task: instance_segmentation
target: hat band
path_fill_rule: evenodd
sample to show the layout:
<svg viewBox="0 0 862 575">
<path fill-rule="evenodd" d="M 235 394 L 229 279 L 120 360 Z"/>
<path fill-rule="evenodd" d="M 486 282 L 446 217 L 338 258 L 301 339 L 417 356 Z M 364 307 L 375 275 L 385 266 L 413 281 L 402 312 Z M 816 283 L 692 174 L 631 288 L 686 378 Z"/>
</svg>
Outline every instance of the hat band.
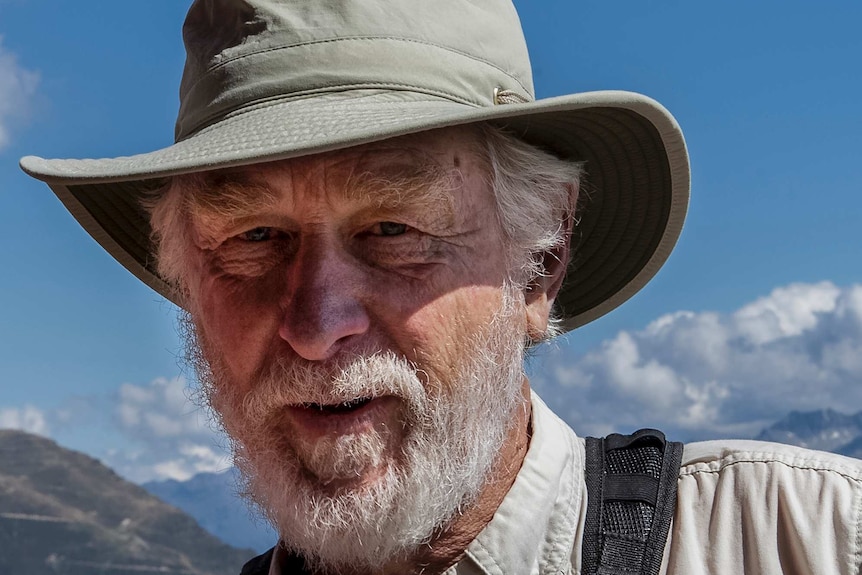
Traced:
<svg viewBox="0 0 862 575">
<path fill-rule="evenodd" d="M 176 140 L 180 141 L 242 108 L 264 102 L 304 97 L 317 93 L 358 89 L 377 89 L 423 93 L 473 106 L 493 106 L 495 89 L 502 88 L 518 93 L 527 101 L 533 100 L 533 94 L 518 79 L 489 62 L 442 46 L 409 39 L 381 37 L 349 37 L 289 45 L 263 46 L 223 60 L 211 67 L 184 92 L 175 131 Z"/>
</svg>

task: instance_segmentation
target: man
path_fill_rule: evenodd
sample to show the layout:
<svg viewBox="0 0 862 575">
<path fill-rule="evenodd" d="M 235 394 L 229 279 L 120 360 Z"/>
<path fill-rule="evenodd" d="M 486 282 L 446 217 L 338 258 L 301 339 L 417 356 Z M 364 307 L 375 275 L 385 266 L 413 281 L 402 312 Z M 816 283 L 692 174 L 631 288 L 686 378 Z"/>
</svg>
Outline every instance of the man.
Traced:
<svg viewBox="0 0 862 575">
<path fill-rule="evenodd" d="M 234 454 L 252 498 L 280 531 L 278 547 L 249 563 L 244 573 L 581 573 L 586 507 L 583 443 L 532 394 L 522 368 L 524 347 L 593 320 L 626 301 L 659 270 L 681 231 L 688 198 L 688 161 L 680 129 L 665 109 L 637 93 L 599 92 L 535 101 L 519 22 L 509 0 L 413 2 L 390 0 L 333 0 L 302 3 L 271 0 L 197 0 L 183 27 L 187 53 L 175 145 L 146 155 L 104 160 L 21 160 L 25 171 L 46 181 L 84 227 L 131 272 L 183 308 L 190 335 L 189 352 L 214 412 L 234 442 Z M 678 482 L 677 506 L 660 573 L 859 573 L 861 548 L 862 469 L 853 460 L 779 446 L 739 443 L 688 445 Z"/>
</svg>

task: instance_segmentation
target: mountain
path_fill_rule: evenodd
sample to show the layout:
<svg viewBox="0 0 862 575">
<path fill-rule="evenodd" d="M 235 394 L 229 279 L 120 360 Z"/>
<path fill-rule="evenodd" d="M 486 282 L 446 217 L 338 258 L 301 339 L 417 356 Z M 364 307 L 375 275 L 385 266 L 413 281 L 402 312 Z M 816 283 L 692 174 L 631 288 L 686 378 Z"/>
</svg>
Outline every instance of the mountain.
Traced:
<svg viewBox="0 0 862 575">
<path fill-rule="evenodd" d="M 194 517 L 203 528 L 232 545 L 262 552 L 273 546 L 277 540 L 276 532 L 262 519 L 251 514 L 247 506 L 236 494 L 238 473 L 234 467 L 222 473 L 200 473 L 185 481 L 172 480 L 149 482 L 142 485 L 149 492 Z"/>
<path fill-rule="evenodd" d="M 255 553 L 251 550 L 240 550 L 227 545 L 205 531 L 189 516 L 159 500 L 140 487 L 124 480 L 95 459 L 59 446 L 51 440 L 18 431 L 0 430 L 0 572 L 4 575 L 116 575 L 132 573 L 153 573 L 195 575 L 236 575 L 244 562 Z"/>
<path fill-rule="evenodd" d="M 785 443 L 820 450 L 834 452 L 855 457 L 862 457 L 862 412 L 852 415 L 846 415 L 829 409 L 806 412 L 792 412 L 787 416 L 761 432 L 755 439 Z"/>
</svg>

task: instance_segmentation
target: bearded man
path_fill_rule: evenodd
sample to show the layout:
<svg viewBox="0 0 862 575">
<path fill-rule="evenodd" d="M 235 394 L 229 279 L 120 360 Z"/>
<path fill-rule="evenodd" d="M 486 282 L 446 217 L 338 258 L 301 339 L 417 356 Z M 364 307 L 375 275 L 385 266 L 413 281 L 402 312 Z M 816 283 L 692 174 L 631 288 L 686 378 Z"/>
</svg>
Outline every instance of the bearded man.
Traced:
<svg viewBox="0 0 862 575">
<path fill-rule="evenodd" d="M 583 442 L 532 393 L 522 365 L 526 347 L 597 318 L 626 301 L 657 272 L 680 235 L 688 198 L 688 160 L 681 131 L 666 109 L 642 95 L 599 91 L 535 101 L 520 24 L 509 0 L 413 2 L 402 0 L 332 0 L 305 3 L 270 0 L 196 0 L 184 25 L 187 58 L 174 146 L 138 156 L 98 160 L 21 160 L 25 171 L 46 181 L 92 236 L 134 274 L 182 308 L 191 357 L 214 413 L 230 437 L 249 494 L 280 532 L 277 547 L 248 563 L 243 573 L 506 573 L 596 573 L 582 543 L 588 515 Z M 860 573 L 862 472 L 854 460 L 769 444 L 727 442 L 689 445 L 679 474 L 671 477 L 677 496 L 671 532 L 644 573 Z M 599 573 L 641 573 L 624 562 Z"/>
</svg>

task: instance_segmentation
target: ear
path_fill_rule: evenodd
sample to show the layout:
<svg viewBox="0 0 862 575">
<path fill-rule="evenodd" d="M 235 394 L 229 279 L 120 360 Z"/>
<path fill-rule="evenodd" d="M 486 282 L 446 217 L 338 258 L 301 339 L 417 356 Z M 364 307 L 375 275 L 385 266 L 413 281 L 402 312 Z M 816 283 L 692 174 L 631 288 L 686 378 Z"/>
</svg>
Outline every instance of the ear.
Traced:
<svg viewBox="0 0 862 575">
<path fill-rule="evenodd" d="M 570 251 L 570 240 L 576 216 L 572 213 L 561 223 L 563 227 L 564 239 L 563 243 L 555 248 L 542 254 L 541 259 L 543 273 L 528 284 L 525 291 L 527 334 L 534 341 L 541 340 L 548 328 L 548 321 L 554 301 L 562 285 L 569 261 Z M 578 186 L 574 183 L 570 188 L 570 206 L 575 206 L 578 194 Z"/>
</svg>

